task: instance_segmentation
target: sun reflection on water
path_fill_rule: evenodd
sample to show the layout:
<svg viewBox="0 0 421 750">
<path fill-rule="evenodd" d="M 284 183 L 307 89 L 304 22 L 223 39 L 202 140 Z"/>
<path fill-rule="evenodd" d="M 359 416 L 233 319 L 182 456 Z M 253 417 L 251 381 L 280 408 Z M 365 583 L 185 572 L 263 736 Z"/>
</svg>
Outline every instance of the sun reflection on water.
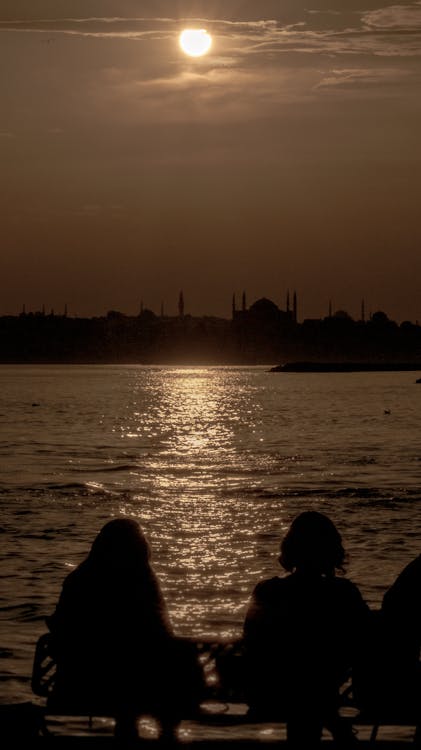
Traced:
<svg viewBox="0 0 421 750">
<path fill-rule="evenodd" d="M 178 453 L 195 453 L 203 451 L 218 452 L 231 449 L 231 434 L 227 411 L 227 401 L 223 388 L 215 386 L 215 381 L 206 370 L 190 370 L 173 373 L 177 376 L 166 380 L 163 384 L 163 388 L 160 417 L 163 423 L 171 429 L 171 436 L 166 443 Z"/>
<path fill-rule="evenodd" d="M 272 575 L 279 572 L 275 558 L 280 535 L 286 526 L 286 517 L 277 503 L 273 503 L 270 525 L 268 529 L 268 504 L 263 515 L 258 504 L 251 505 L 235 497 L 225 498 L 209 494 L 167 499 L 158 503 L 142 498 L 139 505 L 126 503 L 120 510 L 137 517 L 149 535 L 153 551 L 153 563 L 162 584 L 176 632 L 189 635 L 232 637 L 240 633 L 252 586 L 272 568 Z"/>
<path fill-rule="evenodd" d="M 121 504 L 120 511 L 136 516 L 149 535 L 152 544 L 154 564 L 162 584 L 176 630 L 186 634 L 231 636 L 239 633 L 252 586 L 273 565 L 273 573 L 278 572 L 275 553 L 284 519 L 282 508 L 275 502 L 269 528 L 267 512 L 263 516 L 258 502 L 249 503 L 244 497 L 244 482 L 250 481 L 250 492 L 255 492 L 260 480 L 256 478 L 256 459 L 249 479 L 247 461 L 250 439 L 260 443 L 261 411 L 255 401 L 253 383 L 246 385 L 231 372 L 206 368 L 173 368 L 161 378 L 154 375 L 146 386 L 144 372 L 139 390 L 135 384 L 124 420 L 119 426 L 127 437 L 137 434 L 139 447 L 153 444 L 153 453 L 142 452 L 131 474 L 142 482 L 142 493 Z M 268 472 L 267 458 L 263 451 L 259 459 L 262 476 Z M 260 544 L 270 534 L 270 546 Z"/>
</svg>

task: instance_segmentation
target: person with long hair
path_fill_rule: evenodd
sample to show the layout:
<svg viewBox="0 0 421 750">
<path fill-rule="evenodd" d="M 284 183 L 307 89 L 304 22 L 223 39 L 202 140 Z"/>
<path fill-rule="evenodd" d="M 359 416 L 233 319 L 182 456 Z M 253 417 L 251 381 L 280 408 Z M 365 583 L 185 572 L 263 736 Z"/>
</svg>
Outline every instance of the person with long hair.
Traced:
<svg viewBox="0 0 421 750">
<path fill-rule="evenodd" d="M 281 544 L 279 562 L 288 575 L 272 578 L 258 583 L 254 590 L 244 624 L 247 694 L 251 715 L 285 720 L 287 724 L 287 738 L 290 746 L 296 748 L 315 748 L 319 746 L 324 726 L 330 731 L 343 748 L 354 743 L 353 733 L 348 723 L 339 717 L 339 690 L 347 676 L 359 646 L 359 642 L 369 611 L 357 587 L 343 575 L 345 555 L 341 537 L 333 522 L 324 514 L 308 510 L 296 517 Z"/>
<path fill-rule="evenodd" d="M 139 524 L 133 519 L 117 518 L 107 522 L 95 539 L 86 559 L 65 579 L 54 614 L 46 619 L 52 635 L 57 666 L 55 689 L 50 702 L 78 711 L 114 715 L 116 720 L 115 735 L 126 738 L 137 736 L 137 718 L 142 713 L 150 714 L 160 719 L 162 732 L 171 734 L 177 722 L 177 697 L 170 694 L 175 682 L 173 671 L 174 639 L 167 611 L 157 578 L 151 564 L 149 544 Z"/>
</svg>

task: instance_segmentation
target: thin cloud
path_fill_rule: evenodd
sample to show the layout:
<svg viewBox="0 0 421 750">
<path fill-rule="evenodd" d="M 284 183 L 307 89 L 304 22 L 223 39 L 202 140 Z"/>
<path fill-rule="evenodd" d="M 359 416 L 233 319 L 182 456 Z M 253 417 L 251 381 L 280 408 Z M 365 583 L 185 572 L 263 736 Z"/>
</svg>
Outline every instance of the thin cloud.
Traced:
<svg viewBox="0 0 421 750">
<path fill-rule="evenodd" d="M 339 69 L 333 69 L 317 84 L 316 89 L 321 89 L 346 88 L 344 89 L 356 88 L 361 89 L 361 86 L 370 87 L 399 82 L 403 79 L 408 78 L 410 72 L 404 69 L 388 68 L 372 69 L 374 68 L 341 68 Z"/>
<path fill-rule="evenodd" d="M 105 106 L 115 120 L 130 119 L 131 123 L 162 122 L 181 123 L 198 121 L 207 123 L 248 121 L 269 118 L 272 114 L 278 118 L 280 110 L 285 114 L 287 105 L 305 102 L 314 99 L 314 86 L 320 78 L 320 73 L 305 68 L 296 70 L 285 67 L 266 68 L 265 75 L 258 69 L 250 67 L 188 67 L 174 68 L 171 74 L 155 77 L 147 80 L 136 77 L 135 71 L 130 79 L 120 71 L 115 69 L 108 71 L 105 99 L 100 93 L 93 93 L 97 107 Z"/>
<path fill-rule="evenodd" d="M 312 28 L 312 18 L 319 18 L 320 14 L 306 12 L 302 20 L 292 24 L 283 25 L 274 19 L 248 20 L 233 21 L 224 19 L 184 18 L 179 19 L 163 17 L 150 18 L 136 17 L 99 17 L 20 20 L 0 22 L 0 31 L 41 33 L 110 39 L 151 40 L 175 39 L 182 25 L 189 23 L 199 23 L 207 27 L 223 47 L 221 56 L 226 58 L 235 55 L 242 61 L 248 56 L 272 57 L 291 53 L 305 55 L 362 55 L 392 57 L 421 57 L 421 1 L 411 4 L 390 6 L 381 9 L 353 14 L 353 26 L 342 27 L 346 17 L 349 21 L 349 13 L 341 14 L 337 11 L 325 14 L 326 22 L 325 28 Z"/>
<path fill-rule="evenodd" d="M 58 33 L 76 33 L 81 36 L 90 36 L 94 33 L 99 36 L 111 37 L 115 36 L 119 37 L 124 33 L 118 30 L 123 25 L 129 26 L 128 33 L 142 35 L 147 31 L 159 31 L 156 26 L 164 26 L 175 27 L 177 31 L 181 25 L 189 24 L 205 24 L 214 28 L 221 28 L 225 27 L 238 30 L 245 29 L 261 32 L 276 30 L 278 26 L 278 21 L 271 19 L 266 19 L 254 21 L 232 21 L 224 19 L 208 19 L 199 17 L 175 18 L 158 17 L 154 18 L 134 17 L 71 17 L 36 19 L 17 19 L 5 21 L 0 21 L 0 30 L 21 31 L 41 31 L 50 33 L 54 31 Z M 87 30 L 81 27 L 90 25 L 99 27 L 94 30 Z M 103 25 L 116 27 L 105 30 L 100 30 Z M 137 26 L 149 27 L 146 29 L 136 29 Z"/>
<path fill-rule="evenodd" d="M 365 26 L 371 29 L 392 30 L 414 30 L 421 31 L 421 2 L 418 1 L 414 3 L 403 5 L 395 5 L 367 12 L 363 16 L 362 21 Z"/>
<path fill-rule="evenodd" d="M 101 24 L 124 23 L 173 23 L 175 19 L 157 17 L 153 19 L 144 17 L 105 17 L 91 16 L 89 17 L 66 17 L 35 19 L 13 19 L 5 21 L 0 21 L 0 26 L 7 27 L 24 26 L 29 28 L 46 25 L 67 23 L 74 24 L 84 24 L 96 22 Z"/>
</svg>

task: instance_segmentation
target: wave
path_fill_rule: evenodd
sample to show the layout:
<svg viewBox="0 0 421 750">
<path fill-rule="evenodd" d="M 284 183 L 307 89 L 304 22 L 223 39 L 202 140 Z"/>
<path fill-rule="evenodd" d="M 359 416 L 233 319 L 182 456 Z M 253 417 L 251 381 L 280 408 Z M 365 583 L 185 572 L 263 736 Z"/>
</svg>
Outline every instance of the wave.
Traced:
<svg viewBox="0 0 421 750">
<path fill-rule="evenodd" d="M 2 606 L 1 609 L 3 619 L 13 620 L 17 622 L 34 622 L 43 621 L 45 618 L 45 614 L 41 614 L 39 605 L 28 603 L 6 606 Z"/>
<path fill-rule="evenodd" d="M 11 682 L 24 685 L 29 684 L 30 678 L 29 676 L 16 674 L 14 670 L 11 672 L 5 671 L 5 673 L 0 675 L 0 683 L 7 683 Z"/>
<path fill-rule="evenodd" d="M 22 508 L 18 506 L 25 501 L 28 505 L 34 502 L 52 504 L 63 503 L 63 507 L 70 502 L 91 500 L 96 502 L 107 501 L 123 498 L 134 493 L 124 488 L 120 489 L 105 488 L 102 484 L 93 482 L 70 482 L 68 483 L 47 483 L 43 485 L 27 486 L 15 486 L 2 489 L 3 503 L 9 503 L 15 506 L 13 511 L 15 515 L 31 515 L 34 511 L 33 507 Z"/>
<path fill-rule="evenodd" d="M 132 471 L 136 469 L 143 468 L 140 464 L 123 464 L 121 465 L 103 466 L 95 468 L 89 468 L 89 473 L 97 474 L 98 473 L 115 473 L 128 471 Z M 87 474 L 87 468 L 73 468 L 71 472 L 78 473 L 82 473 Z"/>
<path fill-rule="evenodd" d="M 352 486 L 351 487 L 319 488 L 297 488 L 273 492 L 269 490 L 263 490 L 258 493 L 258 498 L 270 500 L 277 499 L 310 498 L 318 497 L 317 498 L 333 500 L 350 499 L 369 501 L 373 502 L 378 501 L 397 503 L 411 502 L 421 501 L 421 490 L 408 488 L 409 489 L 398 488 L 394 489 Z"/>
<path fill-rule="evenodd" d="M 348 464 L 359 466 L 374 465 L 378 463 L 376 459 L 370 456 L 364 456 L 359 458 L 353 459 L 349 459 Z"/>
<path fill-rule="evenodd" d="M 225 499 L 251 502 L 256 501 L 285 501 L 297 499 L 355 500 L 357 502 L 415 503 L 421 500 L 421 490 L 419 486 L 405 487 L 401 485 L 374 486 L 358 484 L 341 484 L 339 479 L 322 479 L 316 484 L 314 478 L 307 483 L 294 476 L 266 471 L 267 482 L 262 483 L 260 479 L 261 474 L 253 470 L 233 473 L 214 472 L 210 475 L 194 471 L 187 475 L 184 469 L 185 483 L 180 484 L 178 471 L 165 472 L 161 475 L 166 481 L 164 489 L 154 488 L 149 482 L 120 486 L 107 486 L 101 482 L 90 481 L 82 482 L 52 482 L 31 486 L 25 485 L 0 489 L 5 502 L 11 501 L 18 504 L 14 509 L 14 514 L 29 515 L 34 511 L 29 507 L 22 507 L 21 502 L 35 500 L 53 502 L 71 502 L 79 500 L 108 501 L 124 501 L 137 505 L 144 499 L 153 499 L 157 502 L 170 498 L 191 497 L 197 500 L 202 496 L 204 501 L 208 501 L 211 495 L 216 499 Z M 119 466 L 109 468 L 113 472 L 122 472 L 128 469 Z M 247 481 L 250 476 L 256 477 L 256 481 Z M 195 478 L 194 482 L 189 483 L 189 479 Z M 219 481 L 222 474 L 225 481 Z M 0 526 L 0 533 L 5 529 Z"/>
</svg>

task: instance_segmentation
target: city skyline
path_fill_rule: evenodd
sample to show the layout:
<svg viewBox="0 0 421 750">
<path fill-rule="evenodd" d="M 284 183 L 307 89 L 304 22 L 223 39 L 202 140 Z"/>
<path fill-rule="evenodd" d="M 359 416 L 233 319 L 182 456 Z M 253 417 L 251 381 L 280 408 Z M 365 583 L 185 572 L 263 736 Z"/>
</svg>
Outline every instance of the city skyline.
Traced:
<svg viewBox="0 0 421 750">
<path fill-rule="evenodd" d="M 298 323 L 314 320 L 324 320 L 330 318 L 348 318 L 354 322 L 367 322 L 378 315 L 384 316 L 392 322 L 397 324 L 408 323 L 419 326 L 419 319 L 412 320 L 408 317 L 404 317 L 400 320 L 390 315 L 390 311 L 371 307 L 364 298 L 360 300 L 359 308 L 346 309 L 340 305 L 334 305 L 333 299 L 329 298 L 326 309 L 320 315 L 310 316 L 300 314 L 301 301 L 296 290 L 288 290 L 276 299 L 272 299 L 265 295 L 257 299 L 250 299 L 245 289 L 241 294 L 234 292 L 231 297 L 230 304 L 226 306 L 227 310 L 226 314 L 218 315 L 211 309 L 198 315 L 191 312 L 184 290 L 180 290 L 168 304 L 162 299 L 158 308 L 151 307 L 141 298 L 137 310 L 127 308 L 122 310 L 110 304 L 106 310 L 93 315 L 80 315 L 70 307 L 66 301 L 57 309 L 43 305 L 30 309 L 24 302 L 19 310 L 5 314 L 0 312 L 0 317 L 17 317 L 26 315 L 83 318 L 91 319 L 117 315 L 129 318 L 135 318 L 140 316 L 144 313 L 151 313 L 158 318 L 178 318 L 189 317 L 198 319 L 203 318 L 211 318 L 225 320 L 233 319 L 236 314 L 249 311 L 262 304 L 276 307 L 280 312 L 291 314 L 294 321 Z"/>
<path fill-rule="evenodd" d="M 128 316 L 112 309 L 104 316 L 89 318 L 72 317 L 67 310 L 62 314 L 48 313 L 44 310 L 34 313 L 24 311 L 18 316 L 0 316 L 0 336 L 2 343 L 0 357 L 1 363 L 83 363 L 170 364 L 255 364 L 282 363 L 299 359 L 316 361 L 371 362 L 415 363 L 419 361 L 421 350 L 421 325 L 406 321 L 399 325 L 382 310 L 367 317 L 362 302 L 360 318 L 354 319 L 342 310 L 334 313 L 331 307 L 326 317 L 298 320 L 298 301 L 296 293 L 287 296 L 285 309 L 280 309 L 272 300 L 261 298 L 248 305 L 245 293 L 238 308 L 233 297 L 231 317 L 223 318 L 211 316 L 195 317 L 186 312 L 184 294 L 180 290 L 177 315 L 156 314 L 142 306 L 137 316 Z"/>
<path fill-rule="evenodd" d="M 0 315 L 15 314 L 22 309 L 62 309 L 65 302 L 77 316 L 103 315 L 110 307 L 135 315 L 141 300 L 158 315 L 162 301 L 170 312 L 179 289 L 183 289 L 190 314 L 228 317 L 233 290 L 246 290 L 249 299 L 270 298 L 282 305 L 279 289 L 298 289 L 300 319 L 325 316 L 330 302 L 355 317 L 364 298 L 368 311 L 384 310 L 393 320 L 421 320 L 421 226 L 419 215 L 421 172 L 421 2 L 375 0 L 263 0 L 82 0 L 36 0 L 4 0 L 0 10 L 2 116 L 0 124 L 2 231 L 0 266 L 2 284 Z M 207 56 L 188 58 L 179 47 L 179 32 L 190 27 L 206 29 L 213 41 Z"/>
</svg>

